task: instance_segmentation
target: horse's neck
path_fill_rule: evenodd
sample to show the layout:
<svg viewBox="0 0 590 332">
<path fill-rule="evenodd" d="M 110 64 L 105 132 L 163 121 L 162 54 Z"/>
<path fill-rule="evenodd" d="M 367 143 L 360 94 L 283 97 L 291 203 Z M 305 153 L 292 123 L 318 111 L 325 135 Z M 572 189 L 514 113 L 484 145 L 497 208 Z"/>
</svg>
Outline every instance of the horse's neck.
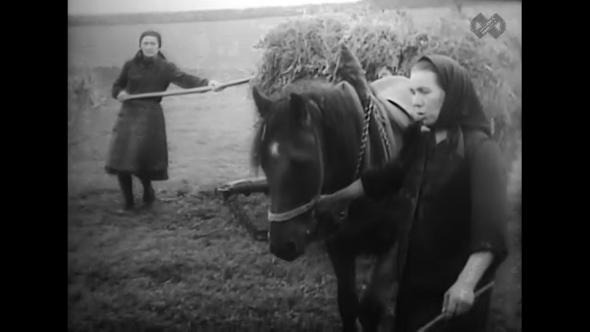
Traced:
<svg viewBox="0 0 590 332">
<path fill-rule="evenodd" d="M 327 193 L 333 192 L 342 188 L 350 184 L 353 179 L 360 146 L 360 136 L 361 132 L 360 128 L 352 128 L 348 131 L 341 131 L 336 135 L 330 131 L 330 133 L 322 131 L 322 136 L 324 160 L 324 181 L 323 190 Z M 351 140 L 351 135 L 359 138 Z"/>
<path fill-rule="evenodd" d="M 355 149 L 352 147 L 343 146 L 341 142 L 345 142 L 346 141 L 335 137 L 329 137 L 331 138 L 326 138 L 324 146 L 324 183 L 323 188 L 326 193 L 333 192 L 342 188 L 349 184 L 354 172 L 356 157 Z"/>
<path fill-rule="evenodd" d="M 332 109 L 324 110 L 330 112 L 346 112 L 345 117 L 348 121 L 323 127 L 351 127 L 344 130 L 338 130 L 323 135 L 325 159 L 325 175 L 324 190 L 337 190 L 349 184 L 355 180 L 355 173 L 362 144 L 362 136 L 365 118 L 365 113 L 358 95 L 352 86 L 346 83 L 340 83 L 334 93 L 340 93 L 339 99 L 347 101 L 339 108 L 331 104 Z M 392 159 L 397 158 L 402 145 L 403 130 L 407 127 L 407 123 L 400 123 L 400 117 L 406 114 L 392 114 L 387 106 L 396 107 L 392 105 L 384 105 L 382 100 L 374 98 L 374 111 L 369 128 L 368 137 L 364 147 L 364 157 L 361 165 L 361 170 L 369 167 L 381 165 Z M 378 125 L 378 121 L 384 122 Z"/>
</svg>

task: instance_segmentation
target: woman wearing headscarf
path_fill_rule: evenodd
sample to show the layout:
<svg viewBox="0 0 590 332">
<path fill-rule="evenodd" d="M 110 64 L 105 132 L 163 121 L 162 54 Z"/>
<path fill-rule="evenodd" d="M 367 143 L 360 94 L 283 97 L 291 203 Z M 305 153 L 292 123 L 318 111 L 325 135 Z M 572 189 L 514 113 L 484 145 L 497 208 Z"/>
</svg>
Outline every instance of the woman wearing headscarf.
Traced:
<svg viewBox="0 0 590 332">
<path fill-rule="evenodd" d="M 161 97 L 125 100 L 125 95 L 143 93 L 165 91 L 171 82 L 183 88 L 191 88 L 209 85 L 215 86 L 215 82 L 184 73 L 164 57 L 160 50 L 162 43 L 161 35 L 155 31 L 145 31 L 139 38 L 139 49 L 134 58 L 125 63 L 119 76 L 114 83 L 112 89 L 112 96 L 122 102 L 122 106 L 114 127 L 106 165 L 107 173 L 117 175 L 119 184 L 124 198 L 123 211 L 128 211 L 134 209 L 134 199 L 132 187 L 132 175 L 136 176 L 143 185 L 143 201 L 148 207 L 155 201 L 155 194 L 151 182 L 164 180 L 168 180 L 168 154 L 165 121 L 161 105 Z"/>
<path fill-rule="evenodd" d="M 422 120 L 406 134 L 411 139 L 399 159 L 380 168 L 365 171 L 360 178 L 344 189 L 323 197 L 317 205 L 320 210 L 333 210 L 362 195 L 374 198 L 395 194 L 406 202 L 403 219 L 393 221 L 400 223 L 398 270 L 399 289 L 396 308 L 396 332 L 414 332 L 442 313 L 447 319 L 436 325 L 430 331 L 485 331 L 491 292 L 485 292 L 475 300 L 475 292 L 494 279 L 495 272 L 508 253 L 505 240 L 506 206 L 506 186 L 505 173 L 498 145 L 491 139 L 490 124 L 484 112 L 467 71 L 454 60 L 445 56 L 434 55 L 421 57 L 412 68 L 410 78 L 412 86 L 414 110 Z"/>
</svg>

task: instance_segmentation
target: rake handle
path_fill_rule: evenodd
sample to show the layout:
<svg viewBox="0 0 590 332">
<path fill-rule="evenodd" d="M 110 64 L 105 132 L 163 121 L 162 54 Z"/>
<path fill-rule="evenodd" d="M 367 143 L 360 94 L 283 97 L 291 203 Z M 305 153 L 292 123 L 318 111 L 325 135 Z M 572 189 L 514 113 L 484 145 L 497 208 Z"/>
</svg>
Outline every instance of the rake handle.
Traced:
<svg viewBox="0 0 590 332">
<path fill-rule="evenodd" d="M 127 95 L 124 99 L 124 101 L 128 100 L 145 98 L 160 97 L 165 97 L 170 96 L 192 94 L 199 93 L 203 93 L 211 91 L 215 89 L 223 89 L 229 87 L 243 84 L 248 82 L 254 77 L 249 77 L 240 79 L 221 84 L 215 88 L 210 86 L 193 88 L 191 89 L 185 89 L 174 91 L 165 91 L 155 92 L 136 94 Z"/>
<path fill-rule="evenodd" d="M 428 323 L 420 328 L 417 332 L 425 332 L 433 326 L 439 322 L 445 319 L 445 315 L 443 314 L 439 314 L 438 316 Z M 476 300 L 478 296 L 479 296 L 484 292 L 491 288 L 494 284 L 494 282 L 492 281 L 481 288 L 477 291 L 476 291 L 474 295 Z"/>
</svg>

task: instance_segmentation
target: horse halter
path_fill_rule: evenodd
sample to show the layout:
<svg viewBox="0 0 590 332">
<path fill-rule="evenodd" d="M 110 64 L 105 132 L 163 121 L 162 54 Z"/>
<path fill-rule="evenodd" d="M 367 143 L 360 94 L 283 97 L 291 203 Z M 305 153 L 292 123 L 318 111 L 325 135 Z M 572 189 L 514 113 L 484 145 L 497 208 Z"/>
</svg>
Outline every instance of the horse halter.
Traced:
<svg viewBox="0 0 590 332">
<path fill-rule="evenodd" d="M 320 140 L 316 129 L 314 127 L 314 137 L 318 146 L 317 152 L 320 163 L 320 176 L 319 185 L 317 189 L 317 192 L 311 200 L 304 204 L 284 212 L 276 213 L 272 213 L 269 206 L 268 213 L 268 217 L 269 222 L 283 222 L 288 221 L 309 211 L 313 209 L 320 197 L 323 184 L 324 172 L 323 153 L 322 144 Z"/>
<path fill-rule="evenodd" d="M 323 184 L 324 171 L 323 162 L 323 156 L 321 143 L 318 138 L 317 130 L 314 127 L 314 134 L 315 138 L 318 143 L 318 151 L 320 163 L 320 184 L 316 195 L 311 200 L 304 204 L 287 211 L 279 213 L 273 213 L 268 209 L 268 217 L 269 222 L 283 222 L 288 221 L 313 209 L 318 201 L 320 197 Z M 361 139 L 361 144 L 354 175 L 353 177 L 353 181 L 357 179 L 361 170 L 362 161 L 364 160 L 369 137 L 369 126 L 371 117 L 374 115 L 374 103 L 372 99 L 363 109 L 363 125 Z M 344 214 L 340 212 L 339 221 L 340 221 L 344 218 Z M 262 129 L 264 134 L 266 127 Z"/>
<path fill-rule="evenodd" d="M 284 222 L 292 219 L 307 212 L 313 208 L 319 199 L 320 195 L 316 195 L 312 200 L 302 205 L 288 211 L 280 213 L 274 213 L 268 210 L 268 220 L 271 222 Z"/>
</svg>

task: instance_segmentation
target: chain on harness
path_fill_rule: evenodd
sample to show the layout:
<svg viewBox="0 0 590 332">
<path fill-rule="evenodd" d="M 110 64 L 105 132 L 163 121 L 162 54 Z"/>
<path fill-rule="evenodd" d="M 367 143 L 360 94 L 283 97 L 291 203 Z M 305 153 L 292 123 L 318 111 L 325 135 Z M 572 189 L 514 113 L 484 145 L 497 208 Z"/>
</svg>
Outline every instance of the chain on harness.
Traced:
<svg viewBox="0 0 590 332">
<path fill-rule="evenodd" d="M 354 182 L 360 175 L 363 160 L 365 156 L 369 137 L 369 129 L 371 117 L 375 116 L 375 113 L 377 114 L 376 119 L 377 125 L 382 143 L 385 145 L 385 159 L 389 160 L 391 156 L 391 144 L 389 140 L 389 137 L 385 131 L 385 119 L 382 112 L 376 112 L 375 109 L 375 96 L 369 95 L 367 104 L 364 108 L 364 117 L 363 128 L 361 136 L 361 142 L 359 154 L 353 179 Z"/>
<path fill-rule="evenodd" d="M 377 113 L 376 121 L 381 141 L 385 147 L 385 159 L 389 161 L 391 150 L 391 146 L 388 135 L 385 131 L 385 119 L 382 112 L 379 111 L 375 112 L 375 96 L 369 95 L 368 101 L 366 105 L 363 109 L 364 114 L 363 119 L 363 125 L 361 137 L 361 142 L 354 175 L 352 182 L 359 178 L 363 162 L 366 155 L 367 147 L 369 140 L 369 131 L 371 119 Z M 269 208 L 267 219 L 271 222 L 285 222 L 312 209 L 319 199 L 319 195 L 308 202 L 298 207 L 288 211 L 280 213 L 272 213 Z M 339 223 L 346 217 L 347 211 L 342 211 L 338 214 L 337 223 Z"/>
</svg>

